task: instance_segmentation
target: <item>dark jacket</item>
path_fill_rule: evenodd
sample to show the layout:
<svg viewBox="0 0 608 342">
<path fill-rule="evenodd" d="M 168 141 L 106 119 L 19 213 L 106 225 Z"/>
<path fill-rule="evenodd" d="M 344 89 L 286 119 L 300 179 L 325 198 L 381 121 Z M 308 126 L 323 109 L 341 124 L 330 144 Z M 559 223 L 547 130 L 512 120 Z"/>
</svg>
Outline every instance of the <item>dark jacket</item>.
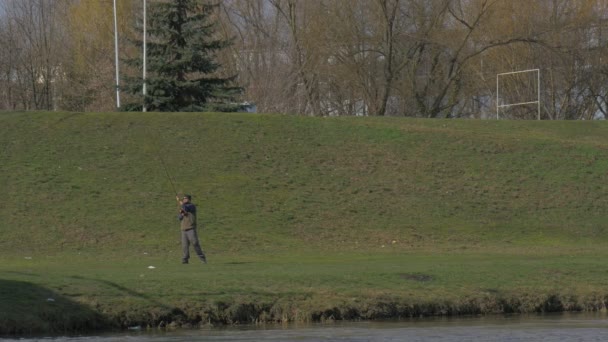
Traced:
<svg viewBox="0 0 608 342">
<path fill-rule="evenodd" d="M 178 219 L 181 221 L 180 228 L 184 231 L 196 228 L 196 206 L 191 203 L 186 203 L 181 206 L 180 214 L 178 215 Z"/>
</svg>

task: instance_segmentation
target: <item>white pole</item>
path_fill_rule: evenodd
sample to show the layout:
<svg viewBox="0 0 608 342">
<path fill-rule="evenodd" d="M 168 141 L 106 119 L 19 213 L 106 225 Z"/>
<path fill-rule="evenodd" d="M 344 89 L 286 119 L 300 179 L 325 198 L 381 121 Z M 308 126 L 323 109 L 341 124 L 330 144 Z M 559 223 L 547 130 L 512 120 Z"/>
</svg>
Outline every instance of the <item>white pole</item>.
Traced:
<svg viewBox="0 0 608 342">
<path fill-rule="evenodd" d="M 118 30 L 117 17 L 116 4 L 116 0 L 114 0 L 113 3 L 114 24 L 115 36 L 115 59 L 116 81 L 116 104 L 117 108 L 120 108 L 120 96 L 119 73 L 119 63 L 118 40 Z"/>
<path fill-rule="evenodd" d="M 499 119 L 499 76 L 501 76 L 497 74 L 496 83 L 496 117 L 498 121 Z"/>
<path fill-rule="evenodd" d="M 540 69 L 537 70 L 538 75 L 537 84 L 537 89 L 538 111 L 538 120 L 541 120 L 541 102 L 540 83 Z"/>
<path fill-rule="evenodd" d="M 143 0 L 143 91 L 144 99 L 143 108 L 143 112 L 147 111 L 145 100 L 147 94 L 146 83 L 146 50 L 147 46 L 146 41 L 147 36 L 146 13 L 146 0 Z"/>
</svg>

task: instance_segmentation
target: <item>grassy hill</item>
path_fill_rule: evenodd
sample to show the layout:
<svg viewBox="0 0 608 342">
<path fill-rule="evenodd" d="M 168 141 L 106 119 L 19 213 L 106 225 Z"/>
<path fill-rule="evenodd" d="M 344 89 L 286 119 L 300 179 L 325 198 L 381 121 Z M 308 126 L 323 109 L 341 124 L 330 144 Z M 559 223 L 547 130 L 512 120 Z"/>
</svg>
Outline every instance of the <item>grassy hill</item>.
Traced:
<svg viewBox="0 0 608 342">
<path fill-rule="evenodd" d="M 544 298 L 529 310 L 542 310 L 546 299 L 567 287 L 566 295 L 603 295 L 606 270 L 592 276 L 598 265 L 596 261 L 607 241 L 608 126 L 603 122 L 568 122 L 432 120 L 392 118 L 312 118 L 274 115 L 165 113 L 14 113 L 0 113 L 0 258 L 5 266 L 0 276 L 14 284 L 27 282 L 56 292 L 116 320 L 120 316 L 122 325 L 144 321 L 142 314 L 127 318 L 116 309 L 117 298 L 130 297 L 149 315 L 150 308 L 186 311 L 178 298 L 197 292 L 164 293 L 165 302 L 149 301 L 150 296 L 166 287 L 179 287 L 179 280 L 203 281 L 188 273 L 171 273 L 140 289 L 139 269 L 152 261 L 170 268 L 180 260 L 174 194 L 159 157 L 165 162 L 179 192 L 191 193 L 200 211 L 202 244 L 210 257 L 209 271 L 216 275 L 214 284 L 207 283 L 201 302 L 262 303 L 307 303 L 307 319 L 314 318 L 315 303 L 341 303 L 349 297 L 391 298 L 414 303 L 458 302 L 488 289 L 492 299 L 507 294 L 523 303 L 517 295 L 521 289 Z M 535 256 L 544 262 L 530 265 Z M 429 309 L 429 315 L 446 311 Z M 587 279 L 581 291 L 579 279 Z M 160 318 L 146 316 L 156 324 Z"/>
</svg>

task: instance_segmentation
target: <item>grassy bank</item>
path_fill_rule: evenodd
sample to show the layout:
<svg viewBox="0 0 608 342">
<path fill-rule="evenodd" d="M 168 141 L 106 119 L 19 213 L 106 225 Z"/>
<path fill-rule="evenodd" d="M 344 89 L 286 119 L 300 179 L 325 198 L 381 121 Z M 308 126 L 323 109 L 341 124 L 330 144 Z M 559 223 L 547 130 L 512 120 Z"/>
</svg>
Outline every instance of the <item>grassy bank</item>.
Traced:
<svg viewBox="0 0 608 342">
<path fill-rule="evenodd" d="M 0 118 L 0 252 L 0 332 L 63 331 L 141 325 L 191 324 L 403 317 L 423 315 L 580 310 L 605 309 L 608 269 L 602 265 L 606 233 L 608 126 L 601 122 L 530 122 L 356 118 L 317 119 L 271 115 L 122 113 L 116 114 L 43 113 L 1 113 Z M 180 265 L 178 238 L 172 190 L 157 155 L 161 155 L 179 190 L 192 193 L 201 213 L 203 245 L 209 255 L 209 265 Z"/>
</svg>

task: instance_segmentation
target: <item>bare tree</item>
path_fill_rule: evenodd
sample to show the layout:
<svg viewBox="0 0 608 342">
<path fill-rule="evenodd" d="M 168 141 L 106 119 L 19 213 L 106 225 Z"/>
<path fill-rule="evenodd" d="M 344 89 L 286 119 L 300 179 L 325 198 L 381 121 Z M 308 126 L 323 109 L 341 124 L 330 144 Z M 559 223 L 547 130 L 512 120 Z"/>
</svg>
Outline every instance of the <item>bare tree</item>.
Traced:
<svg viewBox="0 0 608 342">
<path fill-rule="evenodd" d="M 254 101 L 260 111 L 269 112 L 298 113 L 298 108 L 294 93 L 295 83 L 290 75 L 291 69 L 291 64 L 285 49 L 286 44 L 284 40 L 286 29 L 281 17 L 276 14 L 276 9 L 266 0 L 235 0 L 222 2 L 223 12 L 222 21 L 225 34 L 235 38 L 235 44 L 231 47 L 230 54 L 224 54 L 222 62 L 225 65 L 232 65 L 233 71 L 239 71 L 239 83 L 245 85 L 245 97 Z"/>
<path fill-rule="evenodd" d="M 536 0 L 526 1 L 490 0 L 223 0 L 220 18 L 222 33 L 236 42 L 220 56 L 226 74 L 239 74 L 239 83 L 245 85 L 245 99 L 255 103 L 259 111 L 309 115 L 397 115 L 427 117 L 490 117 L 495 115 L 496 75 L 501 72 L 541 68 L 542 119 L 591 119 L 608 113 L 608 87 L 604 84 L 608 74 L 606 29 L 608 0 Z M 0 109 L 33 109 L 112 110 L 114 93 L 111 0 L 0 0 L 0 42 L 5 48 L 0 51 Z M 123 40 L 134 33 L 130 29 L 141 5 L 141 0 L 119 1 L 119 26 Z M 506 99 L 529 99 L 536 85 L 529 80 L 513 78 L 501 94 Z M 530 118 L 535 108 L 522 106 L 503 114 L 519 118 Z M 136 56 L 142 53 L 121 41 L 122 56 Z"/>
<path fill-rule="evenodd" d="M 65 4 L 63 1 L 41 0 L 25 0 L 21 1 L 4 1 L 2 5 L 7 21 L 6 26 L 12 34 L 8 41 L 16 50 L 18 54 L 18 60 L 11 52 L 7 58 L 12 69 L 8 82 L 15 84 L 24 109 L 41 109 L 52 110 L 56 109 L 56 82 L 63 76 L 59 61 L 62 53 L 61 44 L 61 28 L 58 22 L 59 14 Z"/>
</svg>

